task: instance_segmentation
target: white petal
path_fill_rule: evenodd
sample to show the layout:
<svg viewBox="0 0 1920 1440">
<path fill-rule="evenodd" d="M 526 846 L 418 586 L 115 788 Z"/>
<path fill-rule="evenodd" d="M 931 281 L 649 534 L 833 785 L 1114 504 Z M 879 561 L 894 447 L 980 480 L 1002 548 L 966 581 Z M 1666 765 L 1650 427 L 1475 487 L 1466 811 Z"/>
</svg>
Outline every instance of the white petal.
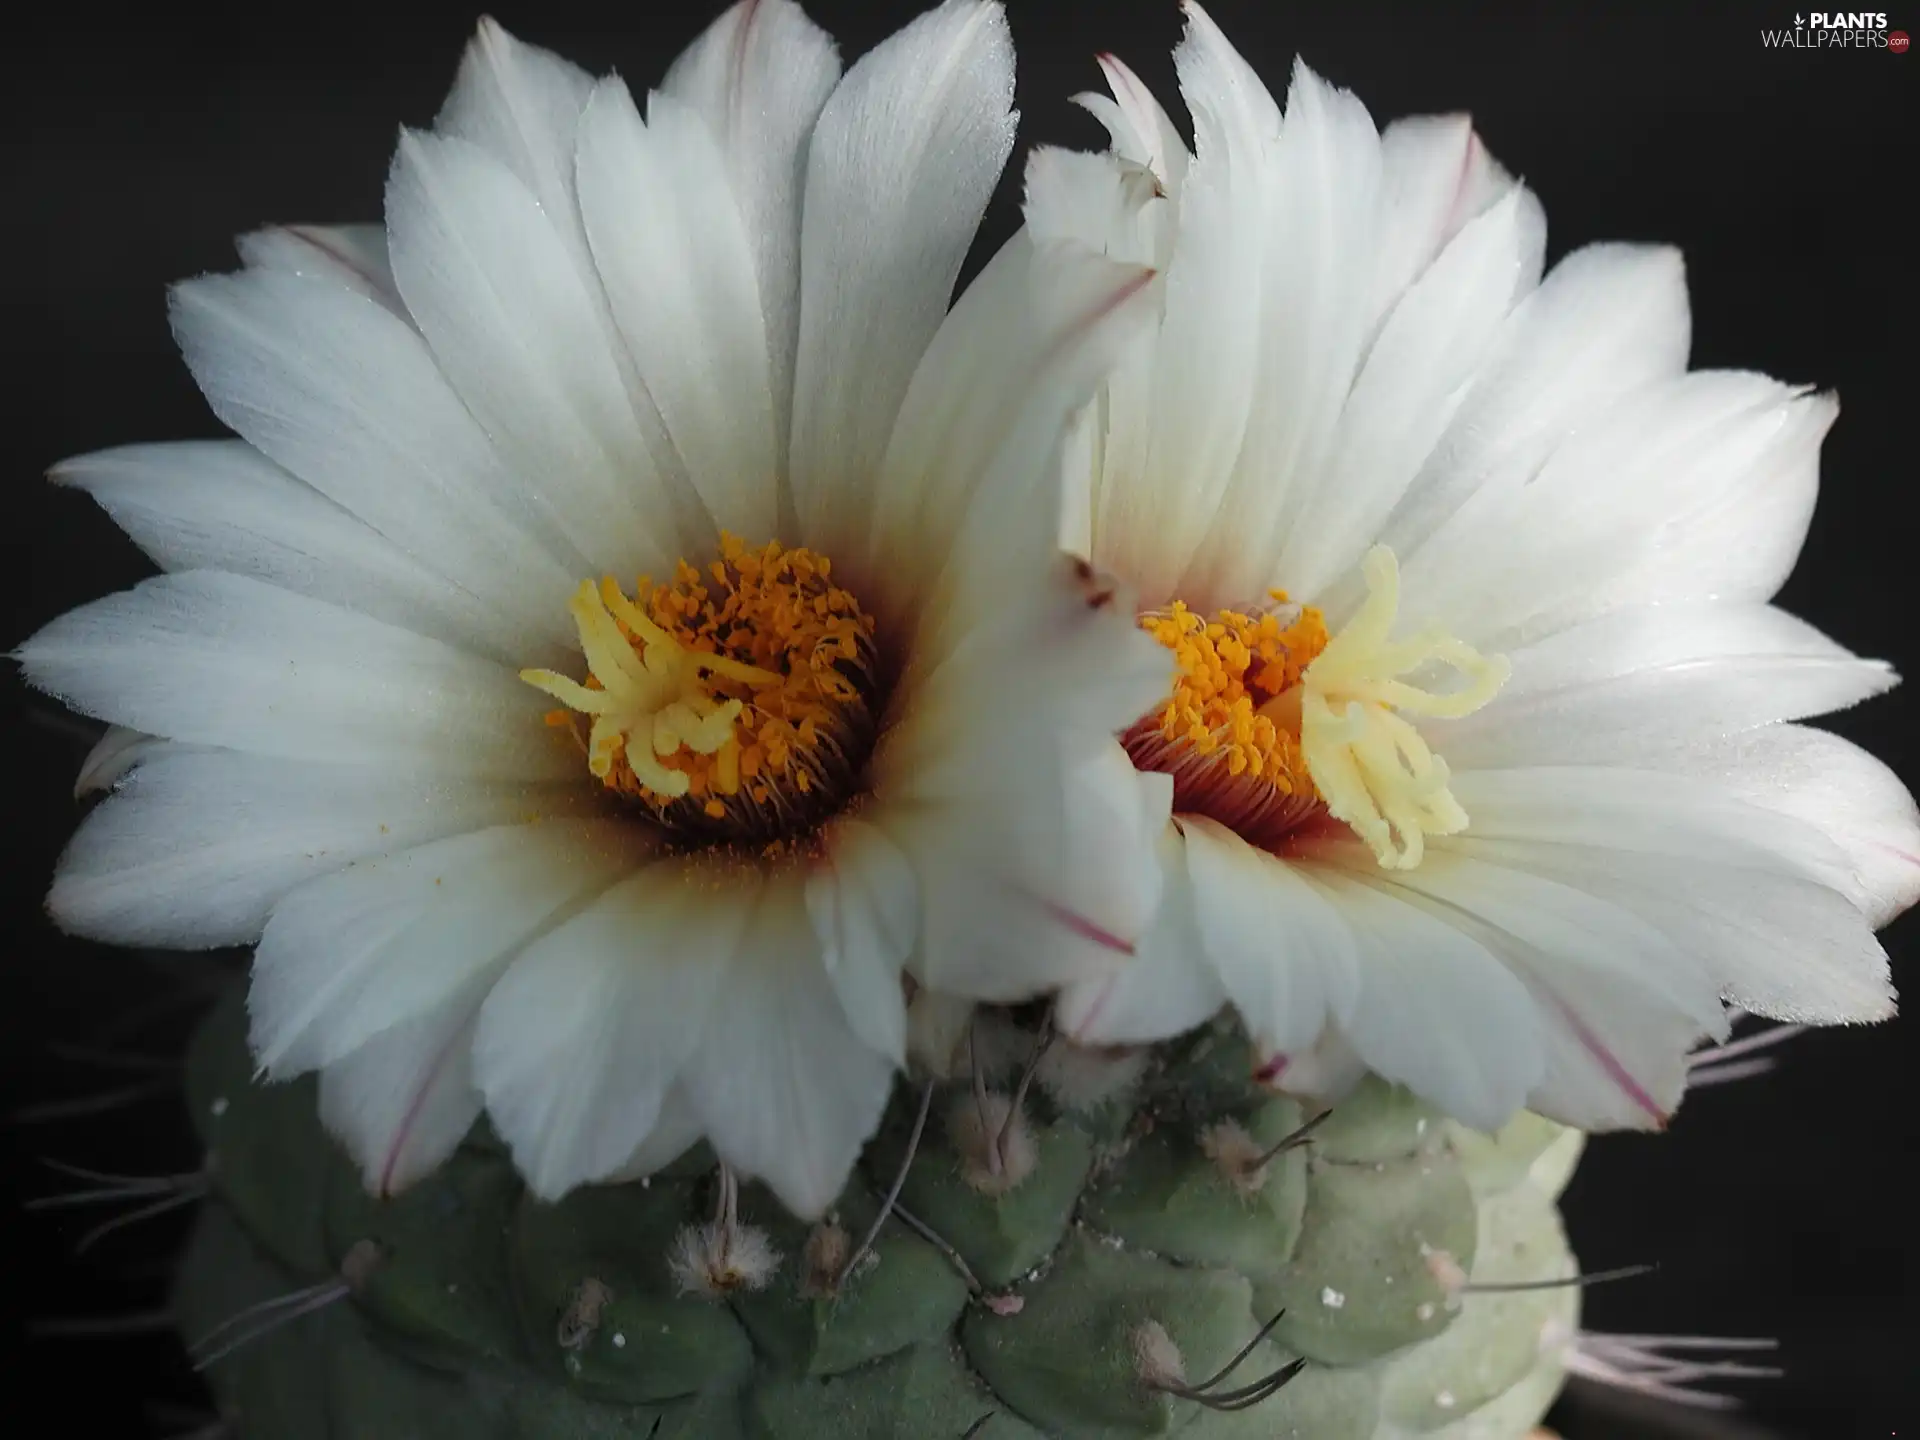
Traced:
<svg viewBox="0 0 1920 1440">
<path fill-rule="evenodd" d="M 558 659 L 567 653 L 556 646 L 545 658 L 503 646 L 512 629 L 483 598 L 409 558 L 393 543 L 241 441 L 189 441 L 123 447 L 64 460 L 49 475 L 55 482 L 87 491 L 163 570 L 223 569 L 354 610 L 518 666 Z"/>
<path fill-rule="evenodd" d="M 538 516 L 598 572 L 622 575 L 665 570 L 683 549 L 654 461 L 627 393 L 597 298 L 547 213 L 507 167 L 467 141 L 404 131 L 387 188 L 387 216 L 395 278 L 440 367 L 518 477 Z"/>
<path fill-rule="evenodd" d="M 948 0 L 860 59 L 822 110 L 809 150 L 801 250 L 801 307 L 790 454 L 791 479 L 803 535 L 826 545 L 861 518 L 907 382 L 946 312 L 956 277 L 1013 141 L 1013 55 L 1004 15 L 998 4 Z"/>
<path fill-rule="evenodd" d="M 1264 1052 L 1289 1055 L 1310 1047 L 1329 1023 L 1346 1024 L 1358 1001 L 1362 983 L 1360 946 L 1339 908 L 1284 861 L 1245 842 L 1229 830 L 1203 818 L 1183 817 L 1179 823 L 1186 833 L 1185 859 L 1204 951 L 1255 1044 Z"/>
<path fill-rule="evenodd" d="M 198 571 L 158 577 L 57 618 L 15 652 L 29 681 L 83 713 L 169 738 L 290 759 L 358 764 L 414 772 L 530 780 L 574 778 L 580 761 L 541 721 L 545 699 L 505 668 L 423 636 L 249 579 L 220 572 Z"/>
<path fill-rule="evenodd" d="M 1572 768 L 1477 772 L 1454 776 L 1454 792 L 1472 819 L 1468 832 L 1450 842 L 1521 868 L 1560 878 L 1636 911 L 1707 965 L 1726 1000 L 1753 1013 L 1817 1024 L 1876 1019 L 1892 1013 L 1885 955 L 1858 909 L 1838 889 L 1850 872 L 1845 855 L 1815 828 L 1783 814 L 1746 805 L 1709 783 L 1671 774 Z"/>
<path fill-rule="evenodd" d="M 282 270 L 339 283 L 382 304 L 403 318 L 407 318 L 389 263 L 385 228 L 374 223 L 338 226 L 274 225 L 238 237 L 237 249 L 248 268 Z"/>
<path fill-rule="evenodd" d="M 901 976 L 918 936 L 918 884 L 910 864 L 883 832 L 870 824 L 849 820 L 834 824 L 825 837 L 823 857 L 807 878 L 806 906 L 821 953 L 821 959 L 853 1031 L 865 1045 L 899 1065 L 904 1060 L 907 1023 Z"/>
<path fill-rule="evenodd" d="M 857 1039 L 821 962 L 798 875 L 771 876 L 753 906 L 702 1041 L 687 1063 L 681 1083 L 718 1155 L 744 1173 L 762 1179 L 791 1211 L 807 1220 L 818 1216 L 837 1198 L 863 1146 L 876 1127 L 892 1084 L 894 1064 Z"/>
<path fill-rule="evenodd" d="M 1279 111 L 1260 82 L 1201 11 L 1193 10 L 1186 38 L 1176 53 L 1183 91 L 1195 119 L 1197 150 L 1178 199 L 1178 238 L 1164 275 L 1164 318 L 1151 347 L 1151 377 L 1147 380 L 1144 451 L 1137 458 L 1144 471 L 1101 488 L 1094 525 L 1101 562 L 1127 577 L 1154 604 L 1171 591 L 1203 538 L 1230 480 L 1249 418 L 1263 336 L 1261 304 L 1271 148 L 1279 130 Z"/>
<path fill-rule="evenodd" d="M 463 55 L 456 82 L 434 123 L 437 132 L 474 144 L 508 167 L 535 197 L 554 224 L 566 234 L 572 252 L 584 260 L 586 251 L 574 201 L 575 130 L 594 83 L 590 74 L 548 50 L 521 42 L 489 17 L 485 17 Z"/>
<path fill-rule="evenodd" d="M 1380 242 L 1375 261 L 1373 314 L 1383 317 L 1461 229 L 1507 194 L 1514 182 L 1488 154 L 1467 115 L 1411 116 L 1392 122 L 1381 133 Z"/>
<path fill-rule="evenodd" d="M 1512 652 L 1513 677 L 1494 701 L 1466 720 L 1433 724 L 1434 744 L 1456 769 L 1612 762 L 1632 769 L 1639 752 L 1673 743 L 1730 736 L 1768 724 L 1841 710 L 1890 688 L 1898 679 L 1883 662 L 1862 660 L 1788 613 L 1758 604 L 1672 605 L 1618 611 Z"/>
<path fill-rule="evenodd" d="M 197 948 L 247 944 L 258 939 L 272 907 L 293 888 L 357 860 L 457 833 L 545 813 L 562 814 L 581 786 L 541 787 L 290 763 L 278 758 L 186 749 L 167 742 L 149 742 L 151 747 L 118 789 L 87 816 L 61 859 L 47 903 L 54 918 L 66 930 L 115 943 Z"/>
<path fill-rule="evenodd" d="M 477 985 L 483 993 L 524 946 L 548 928 L 564 909 L 596 894 L 644 862 L 647 850 L 644 827 L 614 819 L 502 825 L 348 865 L 337 873 L 299 888 L 277 904 L 256 952 L 249 1001 L 251 1046 L 261 1067 L 280 1077 L 333 1064 L 394 1026 L 418 1019 Z"/>
<path fill-rule="evenodd" d="M 625 1165 L 607 1178 L 610 1183 L 623 1183 L 651 1175 L 678 1159 L 702 1138 L 701 1120 L 679 1087 L 674 1085 L 665 1093 L 654 1128 L 629 1157 Z"/>
<path fill-rule="evenodd" d="M 1273 537 L 1279 542 L 1272 583 L 1304 596 L 1318 596 L 1324 588 L 1353 569 L 1430 455 L 1514 306 L 1536 283 L 1543 240 L 1538 211 L 1517 188 L 1485 214 L 1468 224 L 1389 314 L 1345 402 L 1326 467 L 1311 488 L 1301 487 L 1286 529 Z"/>
<path fill-rule="evenodd" d="M 1300 490 L 1318 473 L 1363 352 L 1373 274 L 1380 163 L 1379 137 L 1365 107 L 1300 64 L 1295 69 L 1273 165 L 1266 213 L 1271 216 L 1258 326 L 1264 342 L 1242 457 L 1216 515 L 1212 533 L 1190 566 L 1181 587 L 1203 611 L 1260 596 L 1269 582 L 1274 549 L 1248 543 L 1248 536 L 1275 536 L 1301 499 Z"/>
<path fill-rule="evenodd" d="M 1774 725 L 1718 741 L 1642 753 L 1641 764 L 1710 778 L 1744 803 L 1783 813 L 1818 829 L 1843 852 L 1851 874 L 1826 872 L 1822 877 L 1845 893 L 1877 929 L 1920 900 L 1920 813 L 1902 780 L 1883 763 L 1848 741 L 1822 731 L 1794 725 Z M 1766 844 L 1774 827 L 1759 826 L 1757 838 Z"/>
<path fill-rule="evenodd" d="M 697 1051 L 708 1043 L 711 1011 L 761 884 L 756 876 L 710 874 L 696 862 L 667 861 L 646 867 L 528 948 L 510 967 L 484 1003 L 474 1046 L 475 1074 L 491 1117 L 533 1193 L 548 1200 L 619 1171 L 657 1126 L 666 1091 Z"/>
<path fill-rule="evenodd" d="M 503 466 L 489 441 L 440 373 L 421 336 L 380 306 L 329 282 L 280 272 L 264 271 L 186 281 L 172 291 L 172 323 L 184 357 L 218 417 L 261 451 L 385 536 L 416 562 L 453 582 L 484 593 L 512 622 L 502 639 L 528 647 L 573 640 L 564 605 L 578 579 L 579 563 L 538 542 L 524 483 Z"/>
<path fill-rule="evenodd" d="M 1131 603 L 1097 577 L 1081 577 L 1056 556 L 1043 590 L 1023 574 L 1008 575 L 1002 599 L 1017 602 L 1008 615 L 978 626 L 931 674 L 903 681 L 898 718 L 874 762 L 875 821 L 909 857 L 919 873 L 925 917 L 917 977 L 934 987 L 982 999 L 1010 1000 L 1111 968 L 1143 930 L 1157 899 L 1158 869 L 1153 856 L 1172 801 L 1169 778 L 1136 772 L 1112 737 L 1166 692 L 1171 656 L 1136 627 Z"/>
<path fill-rule="evenodd" d="M 1040 145 L 1029 154 L 1024 180 L 1023 214 L 1028 236 L 1038 245 L 1067 240 L 1118 262 L 1152 266 L 1156 261 L 1154 214 L 1163 207 L 1156 205 L 1150 174 L 1128 166 L 1114 156 Z"/>
<path fill-rule="evenodd" d="M 866 525 L 868 585 L 895 624 L 914 625 L 914 664 L 937 664 L 982 616 L 1004 628 L 1027 628 L 1028 594 L 1056 583 L 1062 452 L 1071 421 L 1088 401 L 1113 358 L 1148 318 L 1152 271 L 1113 263 L 1070 243 L 1037 247 L 1016 234 L 958 303 L 913 376 L 888 448 Z"/>
<path fill-rule="evenodd" d="M 719 528 L 751 537 L 772 536 L 779 518 L 773 402 L 768 369 L 768 332 L 760 303 L 749 236 L 716 141 L 698 114 L 666 94 L 653 95 L 644 126 L 624 83 L 613 78 L 599 85 L 581 123 L 577 172 L 582 213 L 616 322 L 696 487 Z"/>
<path fill-rule="evenodd" d="M 74 783 L 74 795 L 76 799 L 115 788 L 121 779 L 142 762 L 173 746 L 171 742 L 125 727 L 110 725 L 82 762 Z"/>
<path fill-rule="evenodd" d="M 454 1153 L 482 1111 L 482 1100 L 473 1082 L 471 1043 L 483 988 L 456 995 L 439 1008 L 392 1028 L 322 1071 L 319 1089 L 319 1114 L 324 1125 L 340 1139 L 362 1173 L 367 1189 L 380 1197 L 391 1196 L 427 1175 Z"/>
<path fill-rule="evenodd" d="M 1700 959 L 1627 909 L 1595 898 L 1580 889 L 1437 847 L 1419 867 L 1377 876 L 1374 882 L 1426 897 L 1485 927 L 1479 934 L 1533 989 L 1555 1041 L 1548 1045 L 1547 1081 L 1556 1117 L 1586 1130 L 1663 1124 L 1684 1090 L 1685 1055 L 1703 1035 L 1724 1036 L 1726 1025 L 1714 980 Z M 1539 1109 L 1543 1098 L 1537 1092 L 1529 1103 Z"/>
<path fill-rule="evenodd" d="M 1170 194 L 1177 195 L 1183 186 L 1191 158 L 1178 127 L 1139 77 L 1114 55 L 1102 54 L 1097 59 L 1113 94 L 1112 102 L 1096 95 L 1073 97 L 1106 124 L 1117 153 L 1148 167 Z"/>
<path fill-rule="evenodd" d="M 659 89 L 696 110 L 719 143 L 753 253 L 768 356 L 779 472 L 784 475 L 799 321 L 801 204 L 806 142 L 841 73 L 833 42 L 790 0 L 741 0 L 715 21 L 676 61 Z"/>
<path fill-rule="evenodd" d="M 1703 370 L 1625 398 L 1568 438 L 1535 474 L 1512 473 L 1465 502 L 1402 568 L 1405 612 L 1430 616 L 1472 644 L 1497 649 L 1627 605 L 1698 600 L 1755 601 L 1768 599 L 1788 573 L 1804 537 L 1815 494 L 1819 443 L 1837 411 L 1834 403 L 1758 375 Z"/>
<path fill-rule="evenodd" d="M 1161 902 L 1132 956 L 1113 966 L 1109 974 L 1068 985 L 1059 994 L 1055 1011 L 1061 1030 L 1077 1043 L 1091 1045 L 1146 1043 L 1176 1036 L 1211 1018 L 1227 1001 L 1226 993 L 1202 946 L 1193 888 L 1185 860 L 1185 840 L 1176 826 L 1168 825 L 1157 850 L 1164 877 Z"/>
<path fill-rule="evenodd" d="M 1531 479 L 1554 448 L 1622 397 L 1684 373 L 1690 340 L 1690 315 L 1683 262 L 1675 249 L 1601 243 L 1584 247 L 1561 260 L 1513 313 L 1500 342 L 1427 464 L 1378 537 L 1407 562 L 1469 496 L 1483 488 L 1509 490 Z M 1357 577 L 1351 577 L 1331 600 L 1329 614 L 1344 615 L 1364 596 Z"/>
<path fill-rule="evenodd" d="M 1361 993 L 1344 1031 L 1359 1055 L 1381 1077 L 1403 1083 L 1456 1119 L 1482 1130 L 1496 1130 L 1520 1107 L 1544 1073 L 1546 1062 L 1541 1015 L 1524 985 L 1482 943 L 1428 911 L 1377 886 L 1369 874 L 1317 865 L 1301 865 L 1300 872 L 1338 906 L 1360 945 Z"/>
</svg>

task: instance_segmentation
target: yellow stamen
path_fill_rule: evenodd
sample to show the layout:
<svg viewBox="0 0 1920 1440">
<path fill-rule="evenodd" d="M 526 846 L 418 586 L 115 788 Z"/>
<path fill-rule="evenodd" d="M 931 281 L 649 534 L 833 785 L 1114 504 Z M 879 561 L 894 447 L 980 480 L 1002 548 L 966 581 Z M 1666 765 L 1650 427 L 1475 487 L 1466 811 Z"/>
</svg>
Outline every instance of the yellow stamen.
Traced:
<svg viewBox="0 0 1920 1440">
<path fill-rule="evenodd" d="M 1285 592 L 1272 592 L 1276 609 L 1253 615 L 1223 609 L 1208 620 L 1176 601 L 1169 611 L 1142 617 L 1141 626 L 1175 654 L 1179 666 L 1172 695 L 1158 715 L 1158 737 L 1183 756 L 1219 757 L 1230 775 L 1261 782 L 1286 795 L 1312 789 L 1294 732 L 1262 712 L 1263 705 L 1299 684 L 1302 673 L 1329 642 L 1323 616 L 1311 607 L 1288 607 Z"/>
<path fill-rule="evenodd" d="M 1448 787 L 1448 770 L 1405 716 L 1452 719 L 1472 713 L 1490 700 L 1507 678 L 1509 665 L 1437 630 L 1397 643 L 1389 638 L 1398 610 L 1398 570 L 1392 550 L 1377 546 L 1362 563 L 1369 596 L 1354 619 L 1333 637 L 1316 607 L 1289 606 L 1285 592 L 1272 592 L 1274 608 L 1255 615 L 1225 609 L 1206 619 L 1181 604 L 1142 618 L 1141 626 L 1174 652 L 1179 664 L 1173 692 L 1163 707 L 1128 733 L 1126 743 L 1137 764 L 1175 776 L 1175 807 L 1219 819 L 1259 843 L 1272 843 L 1318 809 L 1349 825 L 1387 869 L 1419 865 L 1426 836 L 1458 833 L 1468 819 Z M 1422 689 L 1405 678 L 1436 663 L 1456 670 L 1467 684 L 1445 694 Z"/>
<path fill-rule="evenodd" d="M 672 584 L 653 586 L 643 576 L 630 599 L 612 577 L 582 583 L 569 603 L 589 671 L 584 683 L 548 670 L 523 670 L 520 678 L 562 702 L 547 720 L 580 734 L 578 718 L 591 719 L 583 739 L 590 771 L 609 788 L 653 804 L 669 819 L 737 822 L 754 834 L 783 833 L 829 798 L 840 798 L 871 740 L 872 621 L 849 592 L 831 585 L 828 560 L 803 549 L 787 549 L 775 542 L 753 550 L 728 534 L 707 573 L 681 561 Z M 752 806 L 778 813 L 754 816 Z"/>
<path fill-rule="evenodd" d="M 1357 616 L 1328 643 L 1307 671 L 1298 701 L 1301 748 L 1310 774 L 1330 814 L 1351 826 L 1385 868 L 1409 869 L 1421 863 L 1426 835 L 1451 835 L 1465 828 L 1469 820 L 1448 787 L 1449 771 L 1403 714 L 1432 718 L 1459 718 L 1473 713 L 1490 701 L 1511 673 L 1505 657 L 1486 657 L 1460 640 L 1435 629 L 1397 643 L 1388 638 L 1398 611 L 1398 568 L 1392 550 L 1378 545 L 1366 557 L 1362 569 L 1369 593 Z M 1403 678 L 1435 663 L 1452 668 L 1467 681 L 1463 687 L 1444 694 L 1422 689 Z"/>
</svg>

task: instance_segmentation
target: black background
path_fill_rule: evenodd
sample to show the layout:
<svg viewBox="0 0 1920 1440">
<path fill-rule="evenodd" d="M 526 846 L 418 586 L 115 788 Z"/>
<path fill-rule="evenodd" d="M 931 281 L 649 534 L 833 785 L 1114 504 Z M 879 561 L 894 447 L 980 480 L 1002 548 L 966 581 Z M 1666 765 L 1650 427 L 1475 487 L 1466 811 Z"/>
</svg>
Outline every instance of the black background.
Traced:
<svg viewBox="0 0 1920 1440">
<path fill-rule="evenodd" d="M 1822 506 L 1783 602 L 1857 650 L 1920 670 L 1912 592 L 1915 380 L 1913 154 L 1920 55 L 1764 50 L 1758 31 L 1792 23 L 1788 5 L 1286 4 L 1217 0 L 1212 13 L 1277 91 L 1296 53 L 1361 96 L 1379 122 L 1410 112 L 1471 109 L 1492 151 L 1543 196 L 1553 257 L 1594 238 L 1665 239 L 1685 250 L 1693 292 L 1695 365 L 1750 368 L 1839 390 L 1845 410 L 1824 451 Z M 219 433 L 171 349 L 163 308 L 167 281 L 234 265 L 228 237 L 269 220 L 373 220 L 397 124 L 431 121 L 475 14 L 446 4 L 366 16 L 333 5 L 177 10 L 142 21 L 76 2 L 45 7 L 10 38 L 0 101 L 5 108 L 0 503 L 7 645 L 69 607 L 140 578 L 146 562 L 83 497 L 52 491 L 39 477 L 59 457 L 125 442 Z M 1598 1141 L 1567 1199 L 1573 1235 L 1589 1268 L 1655 1259 L 1658 1274 L 1591 1293 L 1589 1322 L 1611 1330 L 1782 1336 L 1787 1378 L 1749 1388 L 1739 1421 L 1657 1421 L 1578 1398 L 1555 1417 L 1567 1436 L 1920 1436 L 1920 1244 L 1910 1220 L 1920 1088 L 1907 1020 L 1872 1030 L 1800 1038 L 1776 1074 L 1696 1096 L 1666 1137 Z M 0 959 L 5 1110 L 114 1091 L 152 1078 L 48 1047 L 82 1044 L 164 1056 L 185 1023 L 179 1005 L 130 1029 L 141 1008 L 179 996 L 209 961 L 130 957 L 54 934 L 39 906 L 54 860 L 76 817 L 70 779 L 92 733 L 5 677 L 6 952 Z M 165 1335 L 28 1340 L 27 1321 L 135 1313 L 160 1302 L 175 1223 L 117 1235 L 80 1262 L 67 1253 L 80 1226 L 10 1208 L 0 1213 L 0 1282 L 7 1294 L 0 1421 L 117 1437 L 191 1431 L 166 1405 L 192 1405 L 194 1385 Z M 1026 145 L 1038 140 L 1096 146 L 1101 132 L 1064 97 L 1098 83 L 1093 51 L 1116 50 L 1171 100 L 1175 5 L 1012 0 Z M 142 1173 L 193 1165 L 176 1101 L 162 1092 L 89 1119 L 9 1121 L 0 1131 L 7 1188 L 24 1197 L 61 1188 L 41 1157 Z M 494 12 L 515 33 L 647 85 L 715 9 L 506 0 Z M 1831 722 L 1920 783 L 1915 700 L 1904 690 Z M 915 11 L 914 3 L 817 3 L 811 11 L 855 56 Z M 994 245 L 1017 224 L 1017 161 L 985 224 Z M 1911 972 L 1920 921 L 1887 933 L 1899 979 Z M 1920 29 L 1920 6 L 1890 22 Z"/>
</svg>

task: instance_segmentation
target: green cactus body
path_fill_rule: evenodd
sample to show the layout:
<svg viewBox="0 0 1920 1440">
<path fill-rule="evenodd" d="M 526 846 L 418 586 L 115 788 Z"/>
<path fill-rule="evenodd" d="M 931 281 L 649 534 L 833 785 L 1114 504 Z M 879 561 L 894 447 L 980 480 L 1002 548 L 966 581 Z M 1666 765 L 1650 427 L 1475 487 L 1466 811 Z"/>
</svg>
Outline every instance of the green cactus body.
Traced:
<svg viewBox="0 0 1920 1440">
<path fill-rule="evenodd" d="M 1074 1110 L 1043 1080 L 1009 1133 L 1007 1172 L 981 1179 L 978 1097 L 967 1077 L 939 1084 L 894 1216 L 850 1274 L 843 1271 L 899 1170 L 924 1091 L 907 1083 L 834 1214 L 816 1228 L 790 1218 L 752 1185 L 739 1194 L 737 1220 L 780 1256 L 764 1284 L 719 1294 L 683 1293 L 669 1260 L 687 1230 L 714 1222 L 715 1170 L 698 1154 L 645 1182 L 585 1189 L 552 1206 L 532 1199 L 485 1128 L 441 1171 L 393 1200 L 374 1200 L 317 1124 L 310 1087 L 251 1084 L 237 994 L 207 1021 L 193 1054 L 190 1094 L 216 1186 L 182 1271 L 176 1304 L 183 1333 L 196 1340 L 260 1302 L 312 1288 L 319 1306 L 238 1346 L 208 1368 L 229 1424 L 247 1440 L 616 1440 L 1105 1440 L 1162 1435 L 1201 1440 L 1520 1440 L 1559 1390 L 1559 1354 L 1576 1321 L 1577 1289 L 1475 1292 L 1461 1281 L 1513 1285 L 1574 1274 L 1555 1205 L 1581 1137 L 1526 1115 L 1495 1137 L 1469 1134 L 1373 1081 L 1294 1146 L 1302 1110 L 1244 1083 L 1244 1054 L 1225 1028 L 1175 1043 L 1145 1065 L 1111 1062 L 1118 1089 Z M 1204 1394 L 1218 1402 L 1300 1362 L 1291 1380 L 1242 1410 L 1193 1399 L 1280 1312 L 1277 1324 Z M 1000 1018 L 1002 1064 L 982 1063 L 1004 1097 L 1028 1037 Z M 1109 1062 L 1078 1055 L 1082 1080 Z"/>
</svg>

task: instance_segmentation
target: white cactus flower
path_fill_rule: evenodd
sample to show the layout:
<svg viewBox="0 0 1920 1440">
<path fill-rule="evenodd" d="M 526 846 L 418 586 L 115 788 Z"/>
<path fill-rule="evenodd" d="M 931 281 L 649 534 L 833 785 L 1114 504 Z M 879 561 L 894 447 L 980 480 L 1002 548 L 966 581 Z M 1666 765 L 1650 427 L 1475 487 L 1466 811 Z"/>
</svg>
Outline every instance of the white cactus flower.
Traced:
<svg viewBox="0 0 1920 1440">
<path fill-rule="evenodd" d="M 95 496 L 168 573 L 52 622 L 19 652 L 29 681 L 116 727 L 84 778 L 117 789 L 86 822 L 58 870 L 49 905 L 69 930 L 132 945 L 258 945 L 250 1007 L 257 1059 L 274 1077 L 319 1070 L 324 1116 L 382 1192 L 418 1179 L 452 1151 L 485 1107 L 537 1195 L 660 1166 L 699 1139 L 807 1215 L 831 1202 L 880 1114 L 907 1039 L 902 977 L 973 1000 L 1016 1000 L 1111 966 L 1150 913 L 1169 786 L 1128 786 L 1119 812 L 1075 798 L 1113 758 L 1110 737 L 1166 686 L 1170 663 L 1105 585 L 1057 553 L 1059 439 L 1143 305 L 1149 271 L 1067 246 L 1011 245 L 951 317 L 948 297 L 1013 141 L 1013 53 L 998 5 L 948 0 L 842 73 L 833 43 L 788 0 L 757 0 L 725 13 L 642 100 L 484 22 L 434 128 L 402 135 L 380 227 L 273 229 L 243 240 L 244 271 L 180 284 L 173 323 L 193 376 L 238 440 L 134 447 L 67 461 L 56 477 Z"/>
<path fill-rule="evenodd" d="M 1679 255 L 1653 246 L 1601 243 L 1571 253 L 1542 278 L 1545 222 L 1536 198 L 1491 161 L 1464 117 L 1416 117 L 1379 130 L 1359 101 L 1300 66 L 1282 109 L 1207 16 L 1193 4 L 1177 70 L 1197 136 L 1194 154 L 1137 76 L 1104 60 L 1114 95 L 1082 97 L 1113 135 L 1106 155 L 1041 151 L 1029 168 L 1028 229 L 1161 269 L 1159 326 L 1131 344 L 1076 435 L 1064 521 L 1069 547 L 1136 587 L 1146 627 L 1178 655 L 1175 689 L 1124 735 L 1136 767 L 1173 776 L 1175 816 L 1161 843 L 1168 898 L 1134 965 L 1063 994 L 1062 1025 L 1083 1043 L 1148 1042 L 1183 1031 L 1231 1003 L 1261 1048 L 1264 1079 L 1328 1099 L 1369 1068 L 1489 1130 L 1524 1106 L 1587 1129 L 1660 1126 L 1682 1095 L 1695 1042 L 1727 1035 L 1726 1006 L 1806 1025 L 1874 1021 L 1893 1013 L 1887 961 L 1873 931 L 1920 895 L 1920 830 L 1911 796 L 1884 766 L 1843 740 L 1797 723 L 1885 691 L 1896 678 L 1768 603 L 1792 567 L 1808 526 L 1833 398 L 1751 373 L 1688 372 L 1688 299 Z"/>
</svg>

